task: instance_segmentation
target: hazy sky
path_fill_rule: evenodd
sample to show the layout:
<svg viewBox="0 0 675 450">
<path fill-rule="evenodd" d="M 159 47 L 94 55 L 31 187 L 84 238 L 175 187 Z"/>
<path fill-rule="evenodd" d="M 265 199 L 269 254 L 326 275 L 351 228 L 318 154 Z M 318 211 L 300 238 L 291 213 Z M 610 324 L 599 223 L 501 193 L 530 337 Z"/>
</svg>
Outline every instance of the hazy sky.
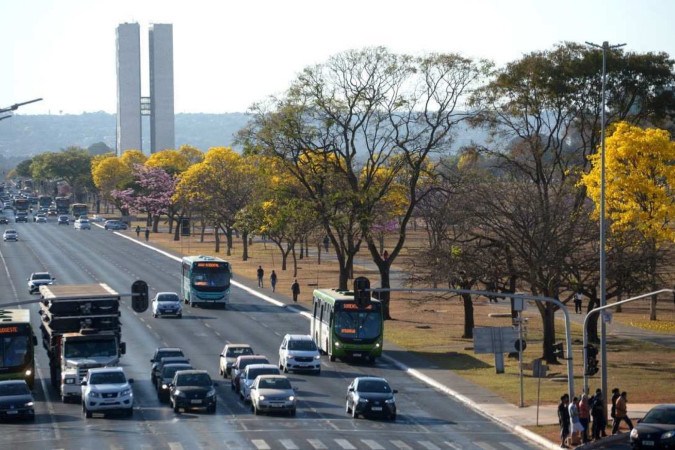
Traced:
<svg viewBox="0 0 675 450">
<path fill-rule="evenodd" d="M 455 52 L 467 57 L 488 58 L 501 65 L 532 51 L 549 49 L 561 41 L 627 43 L 626 51 L 664 51 L 675 57 L 675 0 L 568 0 L 564 1 L 532 0 L 407 0 L 259 0 L 255 1 L 211 0 L 0 0 L 0 107 L 40 97 L 44 101 L 19 108 L 19 114 L 76 114 L 99 111 L 116 112 L 116 77 L 115 30 L 119 23 L 136 22 L 141 26 L 143 95 L 149 95 L 147 68 L 148 25 L 152 23 L 173 23 L 175 112 L 244 112 L 252 103 L 282 92 L 304 67 L 325 61 L 331 55 L 345 50 L 381 45 L 400 53 Z"/>
</svg>

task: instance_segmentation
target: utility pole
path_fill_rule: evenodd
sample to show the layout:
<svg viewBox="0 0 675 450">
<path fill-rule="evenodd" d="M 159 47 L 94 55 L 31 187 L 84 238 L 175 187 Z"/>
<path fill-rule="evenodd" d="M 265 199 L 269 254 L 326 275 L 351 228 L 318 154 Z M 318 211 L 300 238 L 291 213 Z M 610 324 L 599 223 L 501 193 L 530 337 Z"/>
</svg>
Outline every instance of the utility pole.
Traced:
<svg viewBox="0 0 675 450">
<path fill-rule="evenodd" d="M 36 99 L 30 100 L 25 102 L 17 103 L 14 104 L 6 108 L 0 108 L 0 114 L 8 112 L 11 112 L 16 110 L 21 106 L 36 102 L 43 100 L 42 98 L 38 98 Z M 0 120 L 6 119 L 12 117 L 11 113 L 3 116 L 0 116 Z"/>
</svg>

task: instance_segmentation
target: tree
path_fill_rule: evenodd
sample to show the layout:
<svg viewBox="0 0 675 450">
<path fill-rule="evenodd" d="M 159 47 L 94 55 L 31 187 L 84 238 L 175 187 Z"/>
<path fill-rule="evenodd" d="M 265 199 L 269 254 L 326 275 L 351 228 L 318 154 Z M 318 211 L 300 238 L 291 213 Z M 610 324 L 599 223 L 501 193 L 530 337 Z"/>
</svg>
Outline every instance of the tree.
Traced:
<svg viewBox="0 0 675 450">
<path fill-rule="evenodd" d="M 611 230 L 616 241 L 625 241 L 628 236 L 638 234 L 649 250 L 649 267 L 650 287 L 657 291 L 659 278 L 657 273 L 658 251 L 661 245 L 675 243 L 675 227 L 673 223 L 675 215 L 675 197 L 672 192 L 675 187 L 675 144 L 667 131 L 653 128 L 643 129 L 625 122 L 618 122 L 615 126 L 605 145 L 606 184 L 605 191 L 606 212 L 611 224 Z M 598 206 L 600 202 L 600 191 L 601 153 L 597 153 L 589 157 L 593 168 L 580 179 L 589 196 L 596 205 L 595 217 L 598 217 Z M 651 303 L 650 320 L 656 320 L 656 298 Z"/>
<path fill-rule="evenodd" d="M 15 169 L 16 175 L 21 177 L 30 178 L 31 176 L 31 169 L 32 159 L 27 159 L 22 161 L 17 165 Z"/>
<path fill-rule="evenodd" d="M 103 157 L 92 161 L 91 167 L 91 171 L 94 184 L 97 188 L 104 199 L 112 201 L 119 210 L 124 214 L 124 210 L 129 208 L 126 202 L 114 192 L 127 188 L 133 179 L 133 174 L 131 169 L 123 163 L 121 159 L 111 154 L 107 157 Z"/>
</svg>

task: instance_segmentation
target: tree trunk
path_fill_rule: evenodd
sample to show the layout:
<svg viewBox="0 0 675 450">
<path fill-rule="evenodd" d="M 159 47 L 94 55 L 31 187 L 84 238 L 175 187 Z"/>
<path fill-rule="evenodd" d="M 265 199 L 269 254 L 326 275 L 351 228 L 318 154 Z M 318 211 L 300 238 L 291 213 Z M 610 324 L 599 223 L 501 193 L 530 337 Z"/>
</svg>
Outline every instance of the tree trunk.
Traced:
<svg viewBox="0 0 675 450">
<path fill-rule="evenodd" d="M 247 230 L 242 232 L 243 246 L 243 250 L 242 259 L 243 261 L 247 261 L 249 257 L 248 254 L 248 234 Z"/>
<path fill-rule="evenodd" d="M 293 260 L 294 272 L 293 276 L 295 279 L 298 275 L 298 266 L 296 254 L 294 245 L 292 248 L 292 256 Z M 302 259 L 302 243 L 301 245 L 301 249 L 300 254 Z"/>
<path fill-rule="evenodd" d="M 598 322 L 599 314 L 594 314 L 588 318 L 587 325 L 587 338 L 589 343 L 593 343 L 598 344 L 600 341 L 598 331 Z M 588 295 L 589 299 L 587 313 L 599 306 L 599 300 L 597 296 L 597 292 L 594 288 Z"/>
<path fill-rule="evenodd" d="M 154 215 L 152 218 L 152 232 L 154 233 L 158 233 L 158 227 L 160 216 L 158 215 Z"/>
<path fill-rule="evenodd" d="M 226 236 L 227 248 L 226 252 L 227 256 L 231 256 L 231 252 L 233 247 L 233 231 L 231 227 L 226 227 L 225 234 Z"/>
<path fill-rule="evenodd" d="M 461 296 L 463 300 L 464 312 L 464 333 L 461 338 L 469 339 L 473 339 L 474 317 L 474 312 L 472 298 L 471 294 L 462 294 Z"/>
<path fill-rule="evenodd" d="M 180 224 L 182 221 L 182 216 L 178 219 L 177 223 L 176 227 L 175 227 L 173 240 L 175 241 L 179 241 L 180 239 L 180 231 L 181 227 L 177 224 Z"/>
<path fill-rule="evenodd" d="M 656 249 L 656 244 L 653 240 L 651 244 L 650 267 L 651 288 L 652 292 L 657 291 L 657 281 L 656 270 L 657 266 Z M 657 321 L 657 295 L 652 295 L 650 302 L 650 321 Z"/>
<path fill-rule="evenodd" d="M 391 288 L 390 279 L 390 262 L 382 260 L 381 262 L 377 264 L 380 276 L 380 284 L 381 288 Z M 389 291 L 379 292 L 379 298 L 382 303 L 383 315 L 384 320 L 393 320 L 390 312 L 390 300 L 391 294 Z"/>
<path fill-rule="evenodd" d="M 220 243 L 219 226 L 214 226 L 215 247 L 215 253 L 219 253 L 220 251 Z"/>
<path fill-rule="evenodd" d="M 555 305 L 546 303 L 547 304 L 541 304 L 541 302 L 537 302 L 540 312 L 542 318 L 544 334 L 543 339 L 543 359 L 549 364 L 558 364 L 559 362 L 553 353 L 553 346 L 555 343 L 555 321 L 554 319 Z"/>
<path fill-rule="evenodd" d="M 302 260 L 303 260 L 304 256 L 304 241 L 302 238 L 299 240 L 300 248 L 300 252 L 299 259 Z M 293 250 L 293 255 L 295 259 L 295 250 Z"/>
</svg>

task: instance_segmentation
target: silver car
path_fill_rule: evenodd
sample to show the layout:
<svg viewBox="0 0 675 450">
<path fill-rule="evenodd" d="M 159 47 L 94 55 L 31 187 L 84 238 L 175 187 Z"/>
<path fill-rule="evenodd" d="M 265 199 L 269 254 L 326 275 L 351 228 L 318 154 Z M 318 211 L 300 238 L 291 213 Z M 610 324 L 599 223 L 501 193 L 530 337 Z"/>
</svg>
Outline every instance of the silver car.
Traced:
<svg viewBox="0 0 675 450">
<path fill-rule="evenodd" d="M 255 380 L 251 388 L 251 408 L 254 414 L 258 415 L 263 412 L 286 412 L 291 416 L 295 416 L 296 412 L 297 399 L 295 391 L 287 377 L 280 375 L 260 375 Z"/>
</svg>

